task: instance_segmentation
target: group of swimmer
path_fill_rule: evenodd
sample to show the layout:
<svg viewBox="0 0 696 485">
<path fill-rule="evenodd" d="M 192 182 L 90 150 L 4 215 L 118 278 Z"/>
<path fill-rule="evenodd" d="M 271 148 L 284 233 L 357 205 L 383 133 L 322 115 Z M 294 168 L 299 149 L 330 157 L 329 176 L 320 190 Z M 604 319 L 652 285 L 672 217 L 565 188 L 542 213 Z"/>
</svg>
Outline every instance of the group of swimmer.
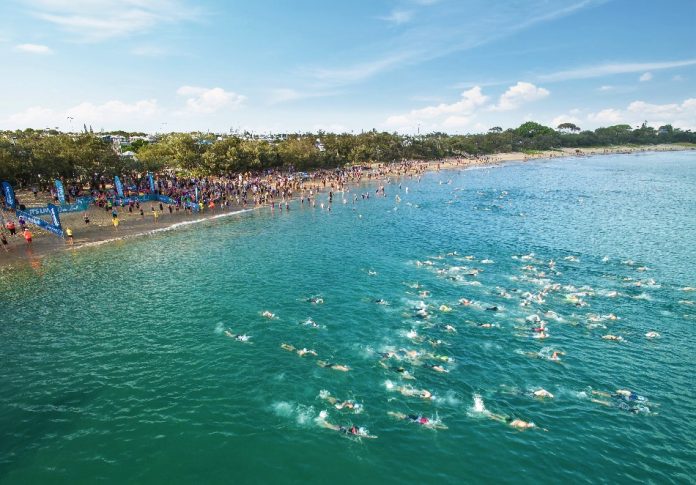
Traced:
<svg viewBox="0 0 696 485">
<path fill-rule="evenodd" d="M 589 306 L 593 297 L 617 298 L 622 294 L 618 291 L 595 290 L 588 286 L 565 285 L 555 282 L 551 279 L 562 274 L 555 260 L 543 261 L 530 254 L 512 257 L 519 262 L 521 274 L 510 277 L 510 281 L 537 288 L 532 290 L 512 289 L 498 286 L 488 292 L 502 303 L 485 304 L 468 297 L 459 298 L 455 303 L 428 304 L 424 301 L 432 297 L 432 291 L 417 283 L 408 285 L 411 290 L 406 292 L 421 299 L 404 314 L 411 329 L 404 330 L 399 337 L 411 343 L 379 350 L 376 363 L 382 370 L 402 382 L 385 381 L 387 393 L 397 393 L 406 398 L 431 402 L 439 400 L 433 391 L 410 383 L 418 379 L 418 368 L 445 376 L 457 368 L 454 359 L 439 349 L 448 347 L 447 339 L 460 334 L 459 323 L 453 323 L 453 315 L 480 311 L 484 319 L 464 320 L 464 324 L 491 331 L 501 328 L 499 321 L 514 322 L 515 336 L 537 340 L 551 339 L 553 326 L 572 320 L 585 320 L 585 328 L 591 331 L 606 328 L 606 323 L 619 321 L 620 317 L 613 313 L 563 316 L 549 309 L 545 303 L 551 298 L 559 299 L 576 313 Z M 438 276 L 463 286 L 483 286 L 477 279 L 486 272 L 483 267 L 470 267 L 477 262 L 475 256 L 461 256 L 454 252 L 416 262 L 416 266 L 433 272 Z M 589 401 L 595 404 L 614 407 L 633 414 L 650 414 L 657 405 L 633 391 L 620 388 L 614 392 L 591 390 Z M 474 406 L 481 415 L 520 431 L 539 428 L 534 422 L 517 416 L 487 411 L 480 396 L 474 395 Z M 437 430 L 448 429 L 437 416 L 429 417 L 423 414 L 389 410 L 388 415 L 394 419 Z M 316 422 L 321 426 L 353 438 L 377 438 L 364 427 L 351 425 L 344 426 L 330 422 L 328 411 L 322 411 Z M 315 357 L 316 364 L 321 367 L 342 372 L 354 370 L 351 366 L 320 359 L 317 351 L 283 342 L 280 347 L 301 357 Z M 351 399 L 341 400 L 322 389 L 318 398 L 336 410 L 359 415 L 363 410 L 363 404 Z M 546 347 L 536 352 L 522 351 L 518 354 L 562 364 L 566 351 L 557 348 Z M 535 388 L 525 392 L 529 397 L 540 400 L 555 400 L 555 395 L 545 388 Z M 653 279 L 641 280 L 625 279 L 623 283 L 636 287 L 650 287 L 658 285 Z M 528 314 L 520 318 L 510 318 L 510 305 L 515 299 L 522 312 Z M 625 342 L 624 336 L 604 332 L 600 337 L 603 341 Z M 439 267 L 439 261 L 448 258 L 462 261 L 464 265 Z M 303 299 L 307 304 L 320 305 L 324 303 L 323 296 L 311 296 Z M 387 308 L 391 304 L 382 297 L 373 297 L 370 302 Z M 316 328 L 324 328 L 308 317 L 301 325 Z M 580 263 L 579 257 L 569 256 L 562 259 L 569 265 Z M 271 320 L 279 318 L 273 313 L 266 309 L 260 316 Z M 657 331 L 651 330 L 644 335 L 649 339 L 661 338 Z M 494 265 L 494 260 L 484 258 L 477 261 L 481 265 Z M 247 336 L 238 336 L 230 332 L 228 336 L 240 340 Z M 365 270 L 369 276 L 378 276 L 375 270 Z M 385 190 L 381 187 L 376 193 L 383 196 Z M 637 271 L 644 272 L 650 269 L 640 266 Z"/>
</svg>

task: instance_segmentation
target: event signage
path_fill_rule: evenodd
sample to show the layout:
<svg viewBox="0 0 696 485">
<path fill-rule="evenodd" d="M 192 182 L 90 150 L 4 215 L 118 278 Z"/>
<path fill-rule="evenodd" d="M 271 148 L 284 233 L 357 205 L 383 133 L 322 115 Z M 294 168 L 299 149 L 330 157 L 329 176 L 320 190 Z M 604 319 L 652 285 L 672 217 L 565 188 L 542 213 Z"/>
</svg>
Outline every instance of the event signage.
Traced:
<svg viewBox="0 0 696 485">
<path fill-rule="evenodd" d="M 55 181 L 56 193 L 58 200 L 61 205 L 66 203 L 65 196 L 65 191 L 62 183 L 60 180 L 56 179 Z"/>
<path fill-rule="evenodd" d="M 51 216 L 52 220 L 54 226 L 61 227 L 58 208 L 54 205 L 52 204 L 48 204 L 47 207 Z"/>
<path fill-rule="evenodd" d="M 152 173 L 148 173 L 148 178 L 149 182 L 150 190 L 154 195 L 155 192 L 155 186 L 154 179 Z"/>
<path fill-rule="evenodd" d="M 2 185 L 6 204 L 9 208 L 14 209 L 16 208 L 16 200 L 13 189 L 9 182 L 3 180 Z"/>
<path fill-rule="evenodd" d="M 22 217 L 25 221 L 35 225 L 58 236 L 63 237 L 64 235 L 59 219 L 57 225 L 52 224 L 36 216 L 31 215 L 27 212 L 19 210 L 16 210 L 16 214 L 18 217 Z M 56 209 L 55 214 L 57 218 L 58 211 Z M 51 204 L 55 209 L 57 208 Z"/>
<path fill-rule="evenodd" d="M 116 193 L 118 197 L 122 198 L 124 197 L 123 186 L 121 181 L 119 177 L 115 176 L 114 180 L 115 190 L 116 188 Z"/>
<path fill-rule="evenodd" d="M 87 210 L 92 198 L 79 198 L 77 203 L 62 205 L 57 207 L 58 212 L 62 213 L 79 212 Z M 48 207 L 35 207 L 31 208 L 28 208 L 24 211 L 34 216 L 49 215 L 50 211 Z"/>
</svg>

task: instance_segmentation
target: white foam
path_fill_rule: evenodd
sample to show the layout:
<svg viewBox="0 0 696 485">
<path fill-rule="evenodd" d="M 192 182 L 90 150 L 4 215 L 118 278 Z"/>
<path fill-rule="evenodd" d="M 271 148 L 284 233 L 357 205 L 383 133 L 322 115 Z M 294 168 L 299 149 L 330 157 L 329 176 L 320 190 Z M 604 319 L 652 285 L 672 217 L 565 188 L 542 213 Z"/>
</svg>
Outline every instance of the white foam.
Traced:
<svg viewBox="0 0 696 485">
<path fill-rule="evenodd" d="M 121 236 L 98 241 L 88 242 L 69 248 L 72 249 L 80 249 L 90 247 L 94 247 L 115 242 L 118 241 L 153 235 L 164 232 L 176 230 L 189 225 L 196 224 L 221 218 L 257 210 L 258 209 L 244 209 L 193 220 L 179 222 L 172 225 L 138 233 Z"/>
</svg>

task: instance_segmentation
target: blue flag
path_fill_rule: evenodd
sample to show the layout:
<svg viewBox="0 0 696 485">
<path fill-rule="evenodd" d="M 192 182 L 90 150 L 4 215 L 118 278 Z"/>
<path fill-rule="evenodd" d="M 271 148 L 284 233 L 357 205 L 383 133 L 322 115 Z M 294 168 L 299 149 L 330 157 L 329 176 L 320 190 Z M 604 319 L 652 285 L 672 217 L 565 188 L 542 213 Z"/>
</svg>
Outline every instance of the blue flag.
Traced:
<svg viewBox="0 0 696 485">
<path fill-rule="evenodd" d="M 123 188 L 122 182 L 121 182 L 119 177 L 115 176 L 114 180 L 115 190 L 116 188 L 116 193 L 118 197 L 122 198 L 124 197 Z"/>
<path fill-rule="evenodd" d="M 16 209 L 16 201 L 13 189 L 11 185 L 7 181 L 3 181 L 2 186 L 5 197 L 5 201 L 7 206 L 12 209 Z"/>
<path fill-rule="evenodd" d="M 155 186 L 154 179 L 151 173 L 148 173 L 148 177 L 150 188 L 150 190 L 153 194 L 155 191 Z"/>
<path fill-rule="evenodd" d="M 61 224 L 59 216 L 59 208 L 52 204 L 48 204 L 47 207 L 52 218 L 53 225 L 59 229 L 61 228 Z"/>
<path fill-rule="evenodd" d="M 61 181 L 57 179 L 55 181 L 56 192 L 60 204 L 65 204 L 65 193 L 63 185 Z"/>
</svg>

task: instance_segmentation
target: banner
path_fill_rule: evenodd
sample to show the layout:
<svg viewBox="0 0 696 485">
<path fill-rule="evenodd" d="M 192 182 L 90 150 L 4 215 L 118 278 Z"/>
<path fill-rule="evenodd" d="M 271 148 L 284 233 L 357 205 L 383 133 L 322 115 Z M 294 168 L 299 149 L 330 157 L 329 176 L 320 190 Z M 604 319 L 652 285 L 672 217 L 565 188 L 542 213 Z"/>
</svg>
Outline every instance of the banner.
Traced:
<svg viewBox="0 0 696 485">
<path fill-rule="evenodd" d="M 57 207 L 58 212 L 62 213 L 79 212 L 87 210 L 92 199 L 93 198 L 79 198 L 77 203 L 62 205 Z M 46 215 L 50 214 L 49 207 L 37 207 L 33 208 L 28 208 L 24 211 L 30 215 L 37 216 Z"/>
<path fill-rule="evenodd" d="M 35 225 L 43 229 L 61 237 L 64 237 L 63 231 L 60 225 L 55 225 L 51 224 L 44 220 L 30 214 L 24 211 L 16 210 L 16 215 L 23 218 L 27 222 Z"/>
<path fill-rule="evenodd" d="M 114 181 L 114 185 L 116 190 L 116 194 L 117 196 L 122 198 L 124 197 L 123 188 L 122 182 L 121 182 L 119 177 L 115 175 Z"/>
<path fill-rule="evenodd" d="M 199 198 L 199 193 L 197 185 L 195 188 L 195 201 L 198 202 Z"/>
<path fill-rule="evenodd" d="M 65 198 L 65 193 L 63 185 L 61 181 L 57 179 L 55 181 L 56 192 L 58 200 L 61 205 L 66 203 Z"/>
<path fill-rule="evenodd" d="M 2 184 L 6 204 L 9 208 L 14 209 L 16 208 L 16 201 L 13 189 L 11 185 L 7 181 L 3 181 Z"/>
<path fill-rule="evenodd" d="M 150 190 L 154 195 L 155 192 L 155 186 L 154 179 L 151 173 L 148 173 L 148 178 L 149 182 Z"/>
<path fill-rule="evenodd" d="M 59 212 L 58 208 L 54 205 L 53 204 L 49 204 L 48 203 L 47 208 L 48 209 L 52 219 L 53 225 L 61 229 L 61 225 L 59 216 Z"/>
</svg>

